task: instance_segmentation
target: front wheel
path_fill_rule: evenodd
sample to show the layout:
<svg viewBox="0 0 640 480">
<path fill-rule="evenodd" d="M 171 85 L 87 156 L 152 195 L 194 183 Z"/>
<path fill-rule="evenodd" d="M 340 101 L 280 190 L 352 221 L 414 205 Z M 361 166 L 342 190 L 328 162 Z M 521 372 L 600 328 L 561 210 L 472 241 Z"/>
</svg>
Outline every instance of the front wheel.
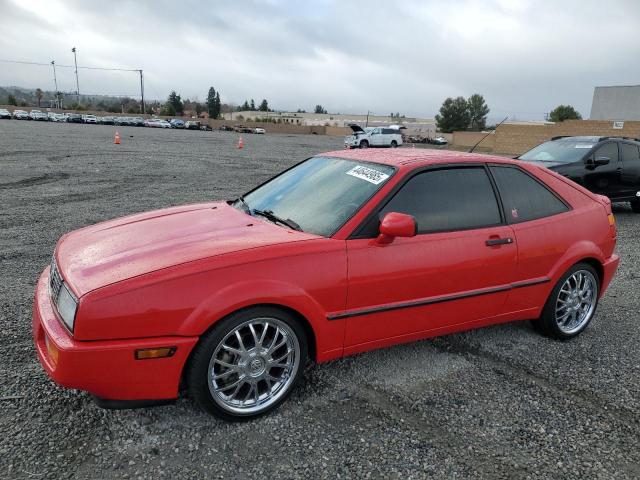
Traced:
<svg viewBox="0 0 640 480">
<path fill-rule="evenodd" d="M 586 328 L 596 311 L 600 286 L 598 275 L 594 268 L 586 263 L 578 263 L 568 270 L 560 279 L 552 291 L 539 318 L 533 322 L 535 328 L 546 336 L 562 340 L 571 338 L 576 336 Z"/>
<path fill-rule="evenodd" d="M 369 146 L 369 142 L 366 140 L 362 140 L 359 145 L 359 148 L 364 149 L 368 148 Z"/>
<path fill-rule="evenodd" d="M 631 207 L 633 212 L 638 213 L 640 213 L 640 199 L 635 199 L 630 202 Z"/>
<path fill-rule="evenodd" d="M 289 313 L 272 307 L 254 307 L 233 314 L 221 321 L 203 337 L 195 349 L 190 362 L 187 379 L 190 396 L 203 408 L 224 420 L 240 420 L 252 418 L 274 409 L 285 400 L 302 377 L 307 354 L 307 342 L 304 330 L 297 319 Z"/>
<path fill-rule="evenodd" d="M 392 142 L 391 140 L 391 148 L 397 148 L 398 144 L 397 141 L 393 140 Z"/>
</svg>

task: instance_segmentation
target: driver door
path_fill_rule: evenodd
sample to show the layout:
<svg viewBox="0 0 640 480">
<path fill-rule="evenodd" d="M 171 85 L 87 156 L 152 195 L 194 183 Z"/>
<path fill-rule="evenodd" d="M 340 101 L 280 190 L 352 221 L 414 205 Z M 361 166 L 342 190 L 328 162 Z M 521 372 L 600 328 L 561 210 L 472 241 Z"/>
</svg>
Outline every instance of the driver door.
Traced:
<svg viewBox="0 0 640 480">
<path fill-rule="evenodd" d="M 512 229 L 504 223 L 492 185 L 484 167 L 480 165 L 424 171 L 410 178 L 358 235 L 362 238 L 347 239 L 349 271 L 346 317 L 345 354 L 429 336 L 453 326 L 492 317 L 498 314 L 507 297 L 510 283 L 514 279 L 517 250 Z M 396 238 L 386 245 L 376 241 L 379 219 L 389 211 L 412 215 L 417 221 L 417 235 L 409 238 Z"/>
<path fill-rule="evenodd" d="M 619 159 L 618 142 L 607 142 L 596 149 L 590 157 L 586 160 L 585 167 L 585 186 L 594 193 L 601 194 L 613 199 L 625 196 L 622 180 L 622 163 Z M 598 165 L 596 161 L 609 161 L 606 164 Z"/>
</svg>

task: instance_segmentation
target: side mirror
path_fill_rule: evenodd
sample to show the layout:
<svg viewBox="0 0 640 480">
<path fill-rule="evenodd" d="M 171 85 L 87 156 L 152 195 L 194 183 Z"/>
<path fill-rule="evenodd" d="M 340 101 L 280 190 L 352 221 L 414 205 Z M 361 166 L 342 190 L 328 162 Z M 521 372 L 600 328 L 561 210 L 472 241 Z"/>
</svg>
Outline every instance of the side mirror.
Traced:
<svg viewBox="0 0 640 480">
<path fill-rule="evenodd" d="M 606 165 L 610 163 L 610 157 L 600 155 L 596 155 L 595 157 L 592 156 L 587 158 L 585 162 L 586 167 L 590 169 L 594 169 L 598 166 Z"/>
<path fill-rule="evenodd" d="M 383 218 L 380 225 L 379 234 L 376 241 L 381 244 L 387 244 L 392 242 L 397 237 L 412 237 L 416 235 L 417 229 L 417 225 L 414 217 L 406 214 L 394 212 L 388 212 Z"/>
</svg>

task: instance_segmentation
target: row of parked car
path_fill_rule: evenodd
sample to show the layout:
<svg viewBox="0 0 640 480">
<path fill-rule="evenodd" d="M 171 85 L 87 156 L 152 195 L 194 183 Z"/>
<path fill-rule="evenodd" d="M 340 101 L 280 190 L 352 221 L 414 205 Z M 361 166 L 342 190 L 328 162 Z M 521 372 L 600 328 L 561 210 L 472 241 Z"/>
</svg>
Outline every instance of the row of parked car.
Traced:
<svg viewBox="0 0 640 480">
<path fill-rule="evenodd" d="M 145 119 L 141 117 L 109 116 L 98 116 L 91 114 L 64 113 L 44 112 L 37 110 L 32 110 L 28 112 L 24 110 L 14 110 L 13 113 L 6 109 L 0 109 L 0 119 L 9 119 L 74 123 L 97 124 L 123 126 L 148 127 L 153 128 L 168 128 L 194 130 L 211 131 L 212 127 L 208 124 L 195 120 L 185 121 L 181 119 L 173 119 L 169 120 L 158 118 L 153 118 Z M 240 126 L 231 127 L 227 126 L 222 126 L 219 130 L 228 131 L 237 131 L 243 133 L 257 133 L 262 134 L 266 133 L 264 129 L 260 128 L 252 128 Z"/>
</svg>

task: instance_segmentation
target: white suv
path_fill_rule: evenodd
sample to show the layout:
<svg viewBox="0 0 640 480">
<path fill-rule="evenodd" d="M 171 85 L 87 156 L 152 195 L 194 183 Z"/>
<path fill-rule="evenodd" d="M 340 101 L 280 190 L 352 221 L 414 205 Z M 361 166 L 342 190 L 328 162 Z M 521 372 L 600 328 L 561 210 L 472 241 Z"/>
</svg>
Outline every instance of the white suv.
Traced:
<svg viewBox="0 0 640 480">
<path fill-rule="evenodd" d="M 82 116 L 83 122 L 83 123 L 87 123 L 96 124 L 98 123 L 97 117 L 94 115 L 88 114 Z"/>
<path fill-rule="evenodd" d="M 353 135 L 345 137 L 345 148 L 389 147 L 394 148 L 402 145 L 402 138 L 399 129 L 387 127 L 371 127 L 364 129 L 356 124 L 348 126 L 354 131 Z"/>
</svg>

